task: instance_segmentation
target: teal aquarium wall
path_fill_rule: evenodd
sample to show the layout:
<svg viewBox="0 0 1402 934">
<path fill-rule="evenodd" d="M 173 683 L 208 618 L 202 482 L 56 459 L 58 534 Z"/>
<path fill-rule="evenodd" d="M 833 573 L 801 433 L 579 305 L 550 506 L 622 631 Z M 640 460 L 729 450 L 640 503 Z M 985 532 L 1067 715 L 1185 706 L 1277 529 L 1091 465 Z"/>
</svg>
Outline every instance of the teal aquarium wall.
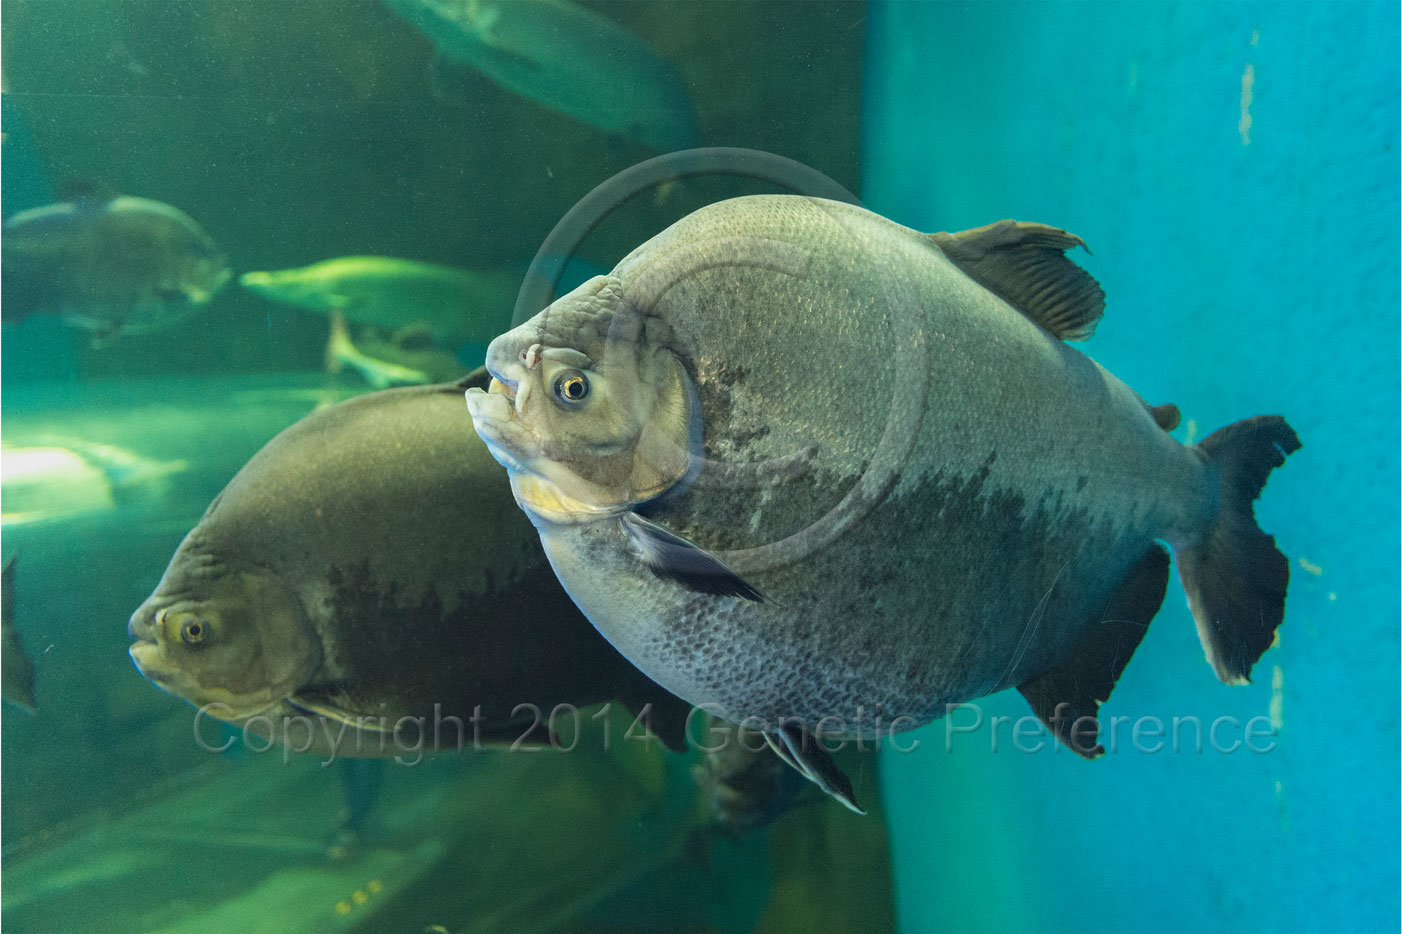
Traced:
<svg viewBox="0 0 1402 934">
<path fill-rule="evenodd" d="M 900 925 L 905 931 L 1382 931 L 1398 929 L 1399 24 L 1397 3 L 892 3 L 871 7 L 865 86 L 863 196 L 869 207 L 921 230 L 957 230 L 1008 217 L 1051 223 L 1083 236 L 1095 254 L 1084 259 L 1108 293 L 1107 317 L 1086 350 L 1152 402 L 1182 407 L 1184 441 L 1248 415 L 1285 413 L 1306 445 L 1270 482 L 1257 513 L 1292 560 L 1291 594 L 1279 639 L 1245 688 L 1220 685 L 1206 664 L 1177 581 L 1106 709 L 1111 716 L 1257 721 L 1277 734 L 1271 752 L 1195 750 L 1188 725 L 1177 753 L 1121 736 L 1121 748 L 1090 764 L 1058 751 L 1018 753 L 1008 726 L 992 731 L 987 718 L 1026 713 L 1015 692 L 989 700 L 978 730 L 973 709 L 911 735 L 922 743 L 913 754 L 882 752 Z M 1222 721 L 1218 746 L 1230 748 L 1229 721 Z"/>
</svg>

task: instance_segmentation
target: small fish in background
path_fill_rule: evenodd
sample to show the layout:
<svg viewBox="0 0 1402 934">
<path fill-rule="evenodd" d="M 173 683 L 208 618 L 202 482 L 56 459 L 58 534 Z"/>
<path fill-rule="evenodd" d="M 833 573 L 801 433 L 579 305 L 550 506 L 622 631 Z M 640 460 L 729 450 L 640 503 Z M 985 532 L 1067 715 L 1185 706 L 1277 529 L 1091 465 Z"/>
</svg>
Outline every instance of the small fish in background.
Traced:
<svg viewBox="0 0 1402 934">
<path fill-rule="evenodd" d="M 188 469 L 187 460 L 158 461 L 114 445 L 78 438 L 45 434 L 25 438 L 23 444 L 5 443 L 0 461 L 0 497 L 3 501 L 3 522 L 4 526 L 68 520 L 124 507 L 159 501 L 169 493 L 171 477 Z"/>
<path fill-rule="evenodd" d="M 12 557 L 5 564 L 0 579 L 0 664 L 0 692 L 5 700 L 32 714 L 37 713 L 35 694 L 35 666 L 25 651 L 19 635 L 14 625 L 14 570 L 16 559 Z"/>
<path fill-rule="evenodd" d="M 273 301 L 324 314 L 339 312 L 349 321 L 395 331 L 408 329 L 427 334 L 442 348 L 453 351 L 468 341 L 485 343 L 509 323 L 521 277 L 499 270 L 468 271 L 415 261 L 379 256 L 351 256 L 330 259 L 300 268 L 245 273 L 239 280 L 243 287 Z"/>
<path fill-rule="evenodd" d="M 206 232 L 185 213 L 168 204 L 145 198 L 115 195 L 91 189 L 71 189 L 78 195 L 71 200 L 20 212 L 5 222 L 0 240 L 1 289 L 0 314 L 7 321 L 18 321 L 35 314 L 55 314 L 69 325 L 93 332 L 98 346 L 126 333 L 139 333 L 167 327 L 200 309 L 217 294 L 231 276 L 228 259 Z"/>
<path fill-rule="evenodd" d="M 334 312 L 331 321 L 331 330 L 325 354 L 325 368 L 328 373 L 337 374 L 347 366 L 358 372 L 374 388 L 383 389 L 396 385 L 422 385 L 431 382 L 430 377 L 424 372 L 369 356 L 357 349 L 350 339 L 343 316 L 338 312 Z"/>
<path fill-rule="evenodd" d="M 612 20 L 565 0 L 385 0 L 386 5 L 426 34 L 443 60 L 471 67 L 507 89 L 591 125 L 664 151 L 692 148 L 697 140 L 695 113 L 680 74 L 641 40 Z"/>
</svg>

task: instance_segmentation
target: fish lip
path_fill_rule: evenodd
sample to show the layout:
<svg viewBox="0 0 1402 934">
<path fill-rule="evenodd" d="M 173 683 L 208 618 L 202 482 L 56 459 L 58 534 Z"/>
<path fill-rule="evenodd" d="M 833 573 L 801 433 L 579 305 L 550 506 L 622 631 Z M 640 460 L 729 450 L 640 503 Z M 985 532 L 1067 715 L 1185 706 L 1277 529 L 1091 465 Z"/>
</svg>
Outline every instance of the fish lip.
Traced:
<svg viewBox="0 0 1402 934">
<path fill-rule="evenodd" d="M 140 675 L 163 688 L 174 683 L 173 674 L 163 667 L 164 655 L 159 644 L 154 641 L 139 640 L 128 646 L 128 655 Z"/>
</svg>

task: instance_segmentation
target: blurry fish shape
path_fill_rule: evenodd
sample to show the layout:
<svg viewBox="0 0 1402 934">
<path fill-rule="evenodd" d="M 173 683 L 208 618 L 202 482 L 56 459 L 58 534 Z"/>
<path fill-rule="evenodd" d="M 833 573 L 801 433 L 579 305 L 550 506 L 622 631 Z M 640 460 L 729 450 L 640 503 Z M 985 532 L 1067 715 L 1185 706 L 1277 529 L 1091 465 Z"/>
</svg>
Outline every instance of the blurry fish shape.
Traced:
<svg viewBox="0 0 1402 934">
<path fill-rule="evenodd" d="M 567 0 L 384 0 L 388 6 L 427 35 L 442 58 L 474 68 L 505 88 L 591 125 L 665 151 L 691 148 L 696 142 L 695 114 L 679 73 L 635 35 L 609 19 Z"/>
<path fill-rule="evenodd" d="M 404 753 L 391 732 L 401 717 L 425 717 L 428 749 L 466 742 L 548 741 L 547 715 L 559 704 L 580 708 L 613 700 L 645 716 L 644 725 L 674 748 L 681 748 L 690 708 L 637 671 L 593 629 L 555 580 L 530 524 L 514 505 L 508 483 L 472 430 L 461 400 L 465 387 L 486 385 L 481 370 L 458 383 L 374 392 L 313 413 L 272 439 L 231 481 L 177 550 L 155 591 L 130 618 L 131 656 L 140 672 L 159 687 L 231 723 L 263 714 L 277 727 L 284 715 L 312 714 L 322 718 L 314 736 L 275 736 L 301 751 L 376 758 Z"/>
<path fill-rule="evenodd" d="M 0 646 L 0 692 L 6 700 L 31 713 L 37 713 L 35 694 L 35 667 L 25 651 L 19 635 L 14 625 L 14 568 L 16 559 L 12 557 L 4 566 L 0 581 L 0 633 L 3 637 Z"/>
<path fill-rule="evenodd" d="M 295 269 L 247 272 L 239 279 L 242 286 L 269 299 L 325 314 L 340 311 L 348 321 L 394 330 L 413 327 L 426 331 L 442 348 L 453 349 L 470 340 L 485 343 L 510 321 L 520 277 L 503 271 L 470 271 L 396 258 L 375 256 L 350 256 L 331 259 Z"/>
<path fill-rule="evenodd" d="M 326 370 L 330 373 L 338 373 L 346 366 L 350 366 L 362 375 L 368 383 L 377 389 L 384 389 L 394 385 L 422 385 L 431 382 L 430 377 L 423 372 L 369 356 L 361 352 L 351 341 L 342 315 L 337 312 L 332 315 L 331 331 L 326 350 Z"/>
<path fill-rule="evenodd" d="M 158 461 L 114 445 L 63 436 L 37 435 L 23 445 L 6 445 L 0 458 L 0 496 L 3 500 L 3 525 L 11 525 L 64 520 L 159 499 L 168 492 L 170 477 L 189 468 L 186 460 Z"/>
<path fill-rule="evenodd" d="M 72 326 L 95 332 L 97 341 L 163 328 L 191 314 L 210 301 L 231 276 L 227 257 L 191 217 L 171 205 L 146 198 L 92 194 L 74 200 L 23 211 L 6 220 L 0 240 L 0 263 L 4 268 L 0 314 L 9 322 L 37 314 L 55 314 Z"/>
</svg>

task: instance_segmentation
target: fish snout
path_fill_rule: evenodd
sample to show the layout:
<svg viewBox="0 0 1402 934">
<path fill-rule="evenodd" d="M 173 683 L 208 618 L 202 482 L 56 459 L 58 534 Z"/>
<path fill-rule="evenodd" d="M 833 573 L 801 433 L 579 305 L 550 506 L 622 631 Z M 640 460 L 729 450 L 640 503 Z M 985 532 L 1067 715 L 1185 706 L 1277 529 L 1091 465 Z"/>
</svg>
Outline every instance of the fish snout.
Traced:
<svg viewBox="0 0 1402 934">
<path fill-rule="evenodd" d="M 127 629 L 128 637 L 139 642 L 157 644 L 164 630 L 165 618 L 169 607 L 148 601 L 139 606 L 129 619 Z"/>
<path fill-rule="evenodd" d="M 500 335 L 491 342 L 487 351 L 485 364 L 492 376 L 514 392 L 531 371 L 539 366 L 541 359 L 541 346 L 537 328 L 529 323 Z"/>
</svg>

